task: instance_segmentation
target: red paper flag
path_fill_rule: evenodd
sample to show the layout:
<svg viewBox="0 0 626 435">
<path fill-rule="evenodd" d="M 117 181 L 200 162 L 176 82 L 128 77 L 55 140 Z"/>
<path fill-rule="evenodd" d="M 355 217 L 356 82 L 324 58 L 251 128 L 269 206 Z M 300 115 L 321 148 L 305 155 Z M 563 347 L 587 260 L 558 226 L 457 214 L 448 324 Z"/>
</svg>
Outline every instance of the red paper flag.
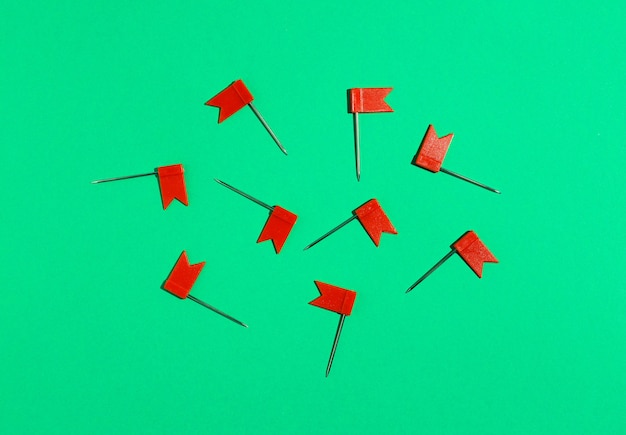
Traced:
<svg viewBox="0 0 626 435">
<path fill-rule="evenodd" d="M 245 85 L 242 80 L 237 80 L 204 104 L 220 108 L 218 120 L 219 124 L 254 100 L 253 96 Z"/>
<path fill-rule="evenodd" d="M 186 252 L 183 251 L 170 274 L 162 287 L 179 298 L 184 299 L 188 296 L 197 278 L 204 266 L 205 262 L 197 263 L 199 264 L 190 265 Z"/>
<path fill-rule="evenodd" d="M 376 246 L 379 246 L 382 233 L 384 232 L 392 234 L 397 234 L 396 230 L 376 199 L 371 199 L 363 205 L 358 208 L 353 212 L 356 216 Z"/>
<path fill-rule="evenodd" d="M 415 157 L 412 163 L 415 165 L 436 173 L 440 170 L 443 161 L 453 138 L 453 134 L 451 133 L 443 137 L 439 138 L 433 126 L 429 125 Z"/>
<path fill-rule="evenodd" d="M 387 95 L 391 92 L 393 88 L 353 88 L 349 90 L 349 97 L 348 112 L 353 113 L 393 112 L 393 110 L 384 100 Z"/>
<path fill-rule="evenodd" d="M 188 200 L 184 177 L 184 170 L 182 164 L 177 164 L 175 165 L 165 166 L 157 168 L 157 174 L 159 182 L 163 206 L 163 209 L 167 209 L 173 200 L 177 199 L 186 206 L 188 206 Z"/>
<path fill-rule="evenodd" d="M 309 303 L 309 304 L 335 312 L 344 315 L 350 315 L 353 307 L 356 296 L 356 292 L 328 284 L 317 281 L 314 281 L 321 295 Z"/>
<path fill-rule="evenodd" d="M 264 241 L 271 240 L 273 244 L 276 253 L 278 254 L 282 248 L 291 230 L 295 224 L 297 219 L 297 215 L 290 212 L 289 211 L 278 206 L 274 206 L 266 223 L 257 241 L 259 243 Z"/>
<path fill-rule="evenodd" d="M 464 235 L 455 242 L 451 247 L 456 250 L 461 257 L 480 279 L 482 276 L 483 263 L 487 262 L 498 263 L 498 261 L 473 231 L 467 231 Z"/>
</svg>

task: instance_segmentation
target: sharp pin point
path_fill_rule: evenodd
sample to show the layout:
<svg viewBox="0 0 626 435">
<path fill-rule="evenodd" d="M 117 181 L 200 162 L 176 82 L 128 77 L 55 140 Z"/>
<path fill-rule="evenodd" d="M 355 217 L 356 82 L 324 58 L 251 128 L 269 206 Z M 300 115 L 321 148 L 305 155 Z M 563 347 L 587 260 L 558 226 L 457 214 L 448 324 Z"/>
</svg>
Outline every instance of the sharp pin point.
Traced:
<svg viewBox="0 0 626 435">
<path fill-rule="evenodd" d="M 456 253 L 456 249 L 453 249 L 449 252 L 440 260 L 423 275 L 413 284 L 409 287 L 405 293 L 409 293 L 411 291 L 431 274 L 438 268 L 454 254 Z"/>
<path fill-rule="evenodd" d="M 357 218 L 357 215 L 355 214 L 334 228 L 329 231 L 325 234 L 314 241 L 305 247 L 303 250 L 306 250 L 312 247 L 323 240 L 330 235 L 340 229 L 347 224 L 353 220 Z"/>
<path fill-rule="evenodd" d="M 345 314 L 341 314 L 338 327 L 336 333 L 328 363 L 326 371 L 326 377 L 328 377 L 332 367 L 332 365 L 341 333 L 346 315 Z"/>
<path fill-rule="evenodd" d="M 238 320 L 224 312 L 216 308 L 197 298 L 196 298 L 190 294 L 186 297 L 188 298 L 195 302 L 228 319 L 235 323 L 236 323 L 243 327 L 248 328 L 248 326 L 244 323 Z"/>
<path fill-rule="evenodd" d="M 225 187 L 231 190 L 263 207 L 271 211 L 275 208 L 242 191 L 234 187 L 227 183 L 216 178 L 215 177 L 215 181 Z"/>
<path fill-rule="evenodd" d="M 95 180 L 90 183 L 92 184 L 96 184 L 121 180 L 136 178 L 148 176 L 153 175 L 157 175 L 157 172 L 151 172 L 149 173 L 140 174 L 134 175 L 117 177 L 98 180 Z"/>
<path fill-rule="evenodd" d="M 287 156 L 287 151 L 282 145 L 277 137 L 269 125 L 261 114 L 255 106 L 249 101 L 248 105 L 259 120 L 265 128 L 281 151 Z"/>
<path fill-rule="evenodd" d="M 497 194 L 501 194 L 502 193 L 498 190 L 488 186 L 480 182 L 471 179 L 467 177 L 441 167 L 440 171 L 457 178 L 470 183 L 487 190 L 493 192 Z"/>
</svg>

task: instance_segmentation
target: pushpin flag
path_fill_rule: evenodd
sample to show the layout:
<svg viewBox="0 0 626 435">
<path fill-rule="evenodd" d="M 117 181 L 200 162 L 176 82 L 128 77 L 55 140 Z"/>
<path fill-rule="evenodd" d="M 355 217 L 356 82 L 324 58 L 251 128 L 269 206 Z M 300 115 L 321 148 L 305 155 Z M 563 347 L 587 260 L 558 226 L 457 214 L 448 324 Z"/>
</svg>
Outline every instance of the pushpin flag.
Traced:
<svg viewBox="0 0 626 435">
<path fill-rule="evenodd" d="M 376 246 L 378 247 L 383 232 L 394 234 L 398 234 L 391 222 L 382 209 L 379 203 L 376 199 L 372 199 L 354 211 L 354 213 Z"/>
<path fill-rule="evenodd" d="M 480 279 L 482 276 L 483 265 L 487 262 L 498 263 L 498 261 L 473 231 L 468 231 L 451 246 L 475 273 Z"/>
<path fill-rule="evenodd" d="M 354 126 L 355 148 L 356 170 L 357 180 L 360 181 L 360 143 L 359 136 L 358 113 L 394 112 L 393 110 L 384 100 L 386 96 L 390 93 L 393 88 L 353 88 L 348 90 L 348 112 L 353 114 Z"/>
<path fill-rule="evenodd" d="M 205 262 L 198 263 L 193 265 L 190 264 L 187 255 L 185 251 L 183 251 L 176 263 L 172 271 L 166 280 L 163 287 L 169 292 L 182 299 L 187 298 L 192 288 L 200 273 L 205 265 Z"/>
<path fill-rule="evenodd" d="M 218 124 L 222 122 L 235 113 L 247 105 L 248 105 L 284 154 L 287 155 L 287 152 L 278 139 L 270 127 L 260 113 L 252 103 L 254 98 L 242 80 L 236 80 L 223 90 L 206 102 L 205 105 L 217 107 L 219 108 Z"/>
<path fill-rule="evenodd" d="M 215 181 L 222 185 L 269 210 L 271 213 L 257 241 L 259 243 L 264 241 L 271 240 L 273 244 L 276 254 L 280 252 L 297 219 L 297 215 L 277 205 L 271 206 L 224 182 L 215 178 Z"/>
<path fill-rule="evenodd" d="M 219 109 L 218 123 L 222 122 L 235 113 L 253 101 L 253 96 L 245 85 L 242 80 L 237 80 L 204 104 L 220 108 Z"/>
<path fill-rule="evenodd" d="M 157 172 L 161 193 L 163 208 L 166 209 L 175 198 L 185 205 L 188 206 L 188 200 L 184 177 L 184 170 L 182 164 L 176 164 L 178 165 L 165 166 L 157 168 Z"/>
<path fill-rule="evenodd" d="M 353 216 L 340 224 L 304 248 L 306 250 L 318 243 L 353 220 L 357 218 L 376 246 L 378 247 L 380 242 L 381 236 L 383 232 L 393 234 L 397 234 L 396 230 L 376 199 L 372 199 L 353 211 Z"/>
<path fill-rule="evenodd" d="M 413 163 L 416 165 L 435 173 L 439 171 L 446 154 L 453 138 L 453 134 L 451 133 L 442 137 L 438 137 L 433 126 L 429 124 L 429 126 L 418 151 Z"/>
<path fill-rule="evenodd" d="M 314 281 L 321 295 L 309 303 L 310 304 L 340 314 L 340 318 L 328 363 L 326 373 L 326 378 L 329 375 L 338 343 L 346 316 L 350 315 L 356 298 L 356 292 L 318 281 Z"/>
<path fill-rule="evenodd" d="M 454 254 L 457 253 L 475 273 L 480 279 L 482 275 L 483 264 L 487 262 L 498 263 L 496 258 L 482 242 L 474 232 L 470 230 L 465 233 L 456 241 L 451 246 L 451 251 L 429 270 L 408 289 L 406 293 L 410 292 Z"/>
<path fill-rule="evenodd" d="M 174 199 L 178 200 L 186 206 L 188 206 L 188 198 L 185 184 L 184 171 L 182 164 L 173 165 L 158 167 L 156 171 L 148 173 L 135 175 L 118 177 L 93 181 L 92 184 L 96 184 L 114 181 L 141 177 L 153 175 L 157 175 L 159 183 L 162 202 L 164 211 L 169 206 Z"/>
<path fill-rule="evenodd" d="M 271 240 L 277 254 L 280 252 L 287 238 L 297 219 L 298 216 L 281 207 L 276 205 L 271 212 L 269 217 L 257 241 L 259 243 L 264 241 Z"/>
<path fill-rule="evenodd" d="M 356 292 L 328 284 L 317 281 L 314 281 L 320 293 L 320 296 L 309 303 L 309 304 L 338 313 L 342 315 L 350 315 L 352 311 L 356 296 Z"/>
<path fill-rule="evenodd" d="M 393 110 L 384 100 L 393 88 L 353 88 L 349 90 L 349 113 L 365 113 L 388 112 L 393 112 Z"/>
<path fill-rule="evenodd" d="M 443 168 L 442 164 L 449 147 L 453 138 L 453 134 L 451 133 L 443 137 L 439 137 L 434 129 L 433 125 L 429 125 L 415 157 L 411 163 L 415 165 L 435 173 L 440 171 L 453 176 L 490 191 L 500 194 L 501 192 L 484 184 L 468 178 L 464 176 Z"/>
<path fill-rule="evenodd" d="M 183 251 L 170 274 L 164 283 L 163 288 L 174 295 L 182 299 L 188 298 L 195 302 L 236 323 L 247 328 L 246 324 L 238 320 L 218 309 L 200 300 L 189 294 L 193 286 L 204 266 L 206 262 L 203 262 L 191 265 L 185 251 Z"/>
</svg>

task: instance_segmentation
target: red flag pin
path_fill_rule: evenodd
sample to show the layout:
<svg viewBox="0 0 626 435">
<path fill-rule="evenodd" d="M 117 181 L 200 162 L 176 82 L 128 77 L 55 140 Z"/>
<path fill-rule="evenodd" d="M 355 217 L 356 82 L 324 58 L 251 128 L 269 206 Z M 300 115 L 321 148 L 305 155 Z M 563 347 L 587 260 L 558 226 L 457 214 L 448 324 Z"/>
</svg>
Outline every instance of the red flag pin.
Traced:
<svg viewBox="0 0 626 435">
<path fill-rule="evenodd" d="M 440 171 L 495 193 L 501 194 L 501 192 L 484 184 L 468 178 L 464 176 L 446 169 L 441 166 L 453 138 L 453 132 L 443 137 L 438 137 L 433 125 L 429 125 L 416 154 L 412 162 L 415 165 L 435 173 Z"/>
<path fill-rule="evenodd" d="M 357 180 L 360 181 L 361 166 L 360 161 L 360 148 L 358 116 L 359 113 L 393 112 L 393 110 L 384 100 L 387 95 L 391 92 L 393 88 L 353 88 L 348 90 L 348 112 L 353 114 L 354 127 L 355 147 L 356 171 Z"/>
<path fill-rule="evenodd" d="M 304 248 L 306 250 L 315 245 L 353 220 L 357 218 L 376 246 L 378 247 L 380 242 L 381 236 L 383 232 L 393 234 L 397 234 L 396 230 L 380 205 L 377 199 L 372 199 L 353 211 L 353 215 L 349 218 Z"/>
<path fill-rule="evenodd" d="M 356 298 L 356 292 L 328 284 L 318 281 L 314 281 L 321 295 L 309 303 L 309 304 L 338 313 L 340 318 L 326 371 L 326 378 L 329 375 L 338 343 L 346 316 L 350 315 Z"/>
<path fill-rule="evenodd" d="M 499 262 L 478 237 L 475 232 L 470 230 L 465 233 L 456 241 L 451 246 L 452 250 L 429 270 L 408 289 L 406 293 L 410 292 L 454 254 L 457 253 L 475 273 L 481 279 L 482 275 L 483 264 L 487 262 L 496 263 Z"/>
<path fill-rule="evenodd" d="M 271 206 L 224 182 L 216 178 L 215 181 L 222 185 L 269 210 L 271 213 L 257 241 L 259 243 L 264 241 L 271 240 L 273 244 L 276 254 L 280 252 L 297 219 L 297 215 L 277 205 Z"/>
<path fill-rule="evenodd" d="M 252 102 L 254 98 L 242 80 L 236 80 L 223 90 L 206 102 L 205 105 L 219 107 L 218 123 L 222 122 L 245 106 L 249 106 L 270 135 L 283 153 L 287 156 L 287 151 L 282 145 L 268 124 Z"/>
<path fill-rule="evenodd" d="M 153 172 L 142 174 L 118 177 L 92 181 L 92 184 L 97 184 L 107 182 L 148 176 L 153 175 L 157 175 L 159 183 L 163 207 L 164 211 L 169 206 L 174 199 L 178 200 L 186 206 L 189 206 L 184 176 L 184 170 L 182 164 L 171 165 L 159 167 Z"/>
<path fill-rule="evenodd" d="M 170 274 L 163 285 L 164 289 L 181 299 L 187 298 L 246 328 L 249 327 L 244 323 L 216 308 L 196 298 L 190 294 L 191 289 L 197 279 L 206 262 L 203 262 L 191 265 L 185 251 L 183 251 Z"/>
</svg>

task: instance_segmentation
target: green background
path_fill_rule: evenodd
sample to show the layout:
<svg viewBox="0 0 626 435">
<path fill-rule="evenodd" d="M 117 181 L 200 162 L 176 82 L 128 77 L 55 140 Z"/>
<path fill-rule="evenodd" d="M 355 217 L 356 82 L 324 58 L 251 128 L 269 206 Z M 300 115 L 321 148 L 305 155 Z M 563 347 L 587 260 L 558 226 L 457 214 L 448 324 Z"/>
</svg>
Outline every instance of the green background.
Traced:
<svg viewBox="0 0 626 435">
<path fill-rule="evenodd" d="M 548 1 L 480 2 L 338 1 L 295 2 L 235 2 L 2 2 L 0 9 L 0 96 L 2 288 L 0 323 L 0 432 L 7 433 L 244 433 L 626 434 L 625 197 L 625 2 L 588 2 L 583 7 Z M 456 133 L 444 166 L 502 190 L 498 196 L 441 173 L 433 174 L 409 165 L 429 122 L 442 134 Z M 180 301 L 159 288 L 183 249 L 193 262 L 208 262 L 192 293 L 249 324 L 246 330 L 189 301 Z M 218 126 L 216 109 L 202 104 L 238 77 L 244 79 L 263 114 L 290 153 L 284 157 L 248 108 Z M 395 112 L 361 116 L 362 182 L 355 180 L 351 115 L 346 113 L 346 88 L 394 87 L 387 100 Z M 377 250 L 356 221 L 305 253 L 301 249 L 371 197 L 377 197 L 400 234 L 384 236 Z M 408 296 L 403 291 L 448 251 L 448 246 L 467 229 L 473 229 L 501 262 L 487 265 L 481 280 L 456 255 Z M 280 256 L 269 243 L 255 244 L 268 212 L 213 182 L 218 177 L 269 203 L 295 211 L 300 217 Z M 313 279 L 358 291 L 354 312 L 346 321 L 330 378 L 323 376 L 339 316 L 306 304 L 318 295 Z M 175 202 L 163 212 L 155 177 L 91 186 L 90 180 L 144 172 L 173 163 L 184 163 L 190 207 Z"/>
</svg>

